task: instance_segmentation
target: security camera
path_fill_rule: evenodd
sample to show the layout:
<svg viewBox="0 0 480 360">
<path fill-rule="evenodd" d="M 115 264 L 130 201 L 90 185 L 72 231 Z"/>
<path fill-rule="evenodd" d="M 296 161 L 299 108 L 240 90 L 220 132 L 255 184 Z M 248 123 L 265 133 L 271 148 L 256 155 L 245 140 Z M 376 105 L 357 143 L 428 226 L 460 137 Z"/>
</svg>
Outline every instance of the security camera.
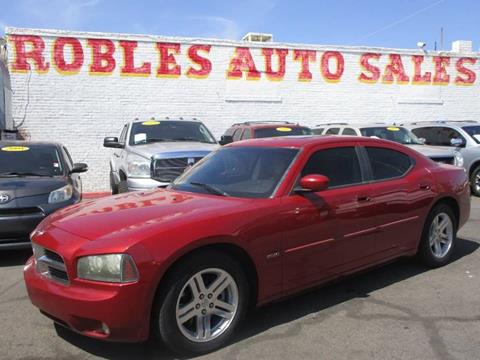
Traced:
<svg viewBox="0 0 480 360">
<path fill-rule="evenodd" d="M 426 44 L 425 42 L 417 42 L 417 47 L 422 50 L 425 48 Z"/>
</svg>

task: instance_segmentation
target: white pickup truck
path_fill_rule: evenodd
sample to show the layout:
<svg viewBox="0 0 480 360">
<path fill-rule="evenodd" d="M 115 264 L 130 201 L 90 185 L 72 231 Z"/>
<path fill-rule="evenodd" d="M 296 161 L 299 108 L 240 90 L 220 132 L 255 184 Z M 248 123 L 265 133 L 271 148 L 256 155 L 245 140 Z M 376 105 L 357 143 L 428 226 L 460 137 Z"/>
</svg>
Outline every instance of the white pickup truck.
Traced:
<svg viewBox="0 0 480 360">
<path fill-rule="evenodd" d="M 175 119 L 156 120 L 152 119 L 145 121 L 136 120 L 125 125 L 122 130 L 119 138 L 115 137 L 105 137 L 103 147 L 115 148 L 110 161 L 110 186 L 113 194 L 138 190 L 144 190 L 159 187 L 166 186 L 182 174 L 185 168 L 194 164 L 219 146 L 212 134 L 203 123 L 195 119 L 191 120 Z"/>
</svg>

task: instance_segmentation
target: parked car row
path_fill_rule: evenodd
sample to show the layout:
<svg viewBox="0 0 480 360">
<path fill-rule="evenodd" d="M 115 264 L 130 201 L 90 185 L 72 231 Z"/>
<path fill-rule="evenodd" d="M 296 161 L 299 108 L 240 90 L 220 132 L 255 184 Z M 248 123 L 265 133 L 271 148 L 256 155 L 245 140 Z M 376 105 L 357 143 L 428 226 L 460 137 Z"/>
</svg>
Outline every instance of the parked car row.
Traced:
<svg viewBox="0 0 480 360">
<path fill-rule="evenodd" d="M 135 190 L 142 190 L 158 187 L 166 186 L 183 173 L 187 167 L 192 166 L 220 145 L 226 145 L 236 141 L 269 137 L 312 135 L 341 135 L 373 137 L 392 141 L 408 146 L 437 162 L 464 167 L 469 175 L 472 193 L 480 197 L 480 122 L 428 122 L 413 123 L 403 126 L 385 123 L 351 123 L 343 122 L 320 124 L 311 129 L 297 123 L 282 121 L 250 121 L 234 124 L 228 128 L 218 143 L 204 124 L 197 120 L 167 119 L 159 121 L 154 119 L 143 121 L 137 120 L 125 125 L 119 137 L 107 137 L 104 141 L 104 147 L 116 148 L 110 161 L 110 183 L 113 194 Z"/>
</svg>

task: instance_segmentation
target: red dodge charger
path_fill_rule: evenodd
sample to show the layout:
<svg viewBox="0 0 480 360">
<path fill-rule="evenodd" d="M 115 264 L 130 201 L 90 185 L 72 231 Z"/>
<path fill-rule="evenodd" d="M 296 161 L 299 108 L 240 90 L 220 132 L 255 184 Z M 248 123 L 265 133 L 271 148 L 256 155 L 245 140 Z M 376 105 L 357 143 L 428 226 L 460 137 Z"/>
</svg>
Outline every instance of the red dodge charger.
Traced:
<svg viewBox="0 0 480 360">
<path fill-rule="evenodd" d="M 24 274 L 29 296 L 34 305 L 56 322 L 87 336 L 114 341 L 143 341 L 153 332 L 168 346 L 179 353 L 197 354 L 209 352 L 226 344 L 240 324 L 250 306 L 258 306 L 363 269 L 403 256 L 416 256 L 428 266 L 437 267 L 448 262 L 455 244 L 457 230 L 468 220 L 470 208 L 468 179 L 464 169 L 436 163 L 413 150 L 395 143 L 370 138 L 301 136 L 237 142 L 219 149 L 203 159 L 166 189 L 125 194 L 74 205 L 50 216 L 40 224 L 32 235 L 33 256 L 26 265 Z"/>
</svg>

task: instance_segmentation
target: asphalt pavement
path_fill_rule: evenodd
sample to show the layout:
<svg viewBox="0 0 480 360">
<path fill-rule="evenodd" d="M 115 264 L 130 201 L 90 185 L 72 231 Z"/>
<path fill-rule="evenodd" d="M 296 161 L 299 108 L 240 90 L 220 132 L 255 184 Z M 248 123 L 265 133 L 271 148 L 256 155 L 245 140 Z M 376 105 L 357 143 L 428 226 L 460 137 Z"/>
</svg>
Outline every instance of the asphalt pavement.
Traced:
<svg viewBox="0 0 480 360">
<path fill-rule="evenodd" d="M 471 218 L 460 232 L 452 263 L 442 268 L 430 270 L 410 260 L 402 260 L 320 289 L 263 307 L 250 315 L 234 342 L 230 346 L 198 359 L 356 359 L 413 359 L 456 359 L 475 360 L 480 358 L 480 199 L 476 198 L 472 200 Z M 110 359 L 172 359 L 176 358 L 160 344 L 151 341 L 140 344 L 107 343 L 81 336 L 54 324 L 31 305 L 26 293 L 22 275 L 23 264 L 31 254 L 27 251 L 0 252 L 0 359 L 55 359 L 76 360 L 105 358 Z"/>
</svg>

